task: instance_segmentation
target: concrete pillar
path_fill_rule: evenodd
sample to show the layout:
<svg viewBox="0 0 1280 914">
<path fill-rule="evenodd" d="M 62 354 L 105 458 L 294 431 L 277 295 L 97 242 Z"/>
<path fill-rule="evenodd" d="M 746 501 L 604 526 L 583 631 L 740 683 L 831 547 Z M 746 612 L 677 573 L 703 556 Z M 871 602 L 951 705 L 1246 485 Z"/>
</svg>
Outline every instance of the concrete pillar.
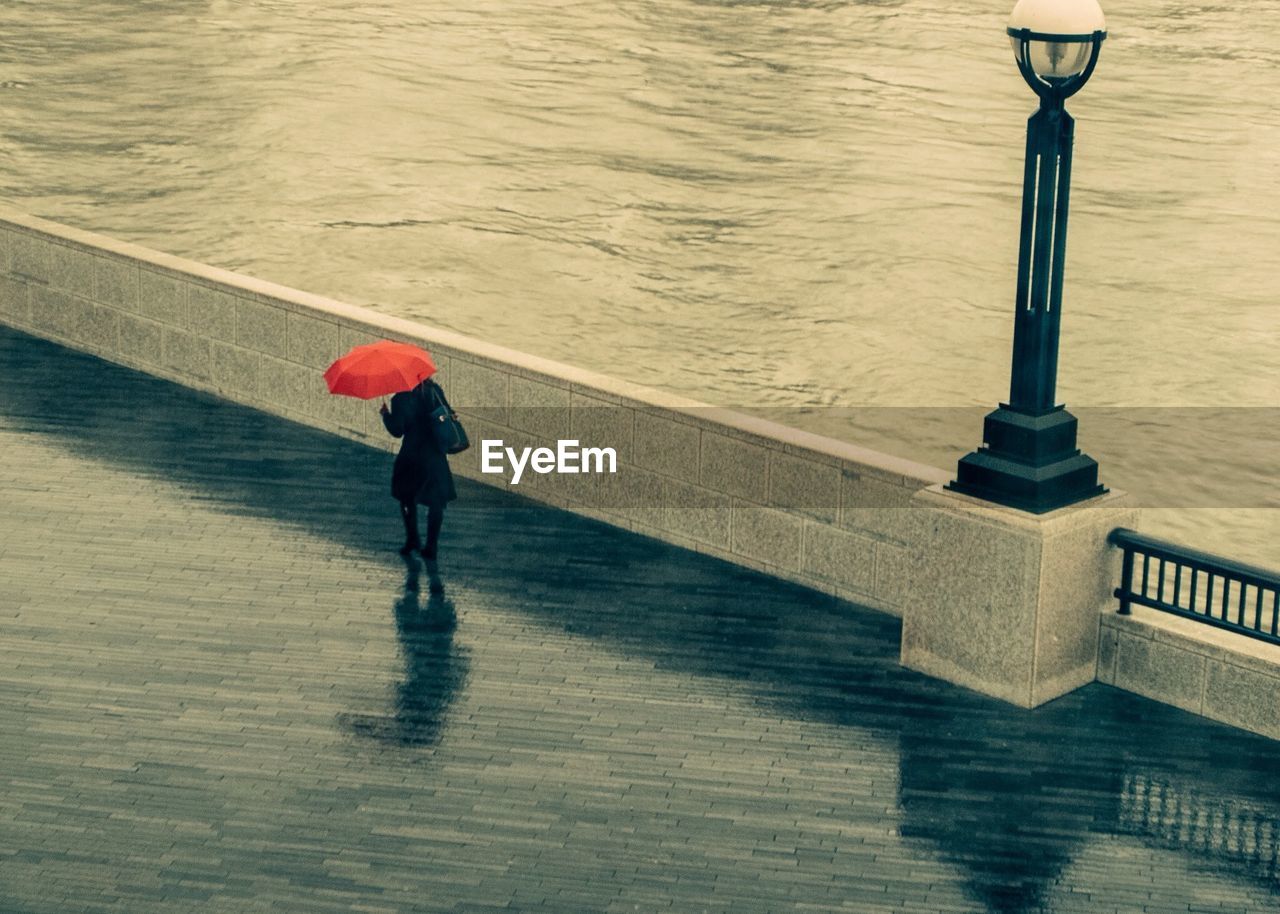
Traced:
<svg viewBox="0 0 1280 914">
<path fill-rule="evenodd" d="M 913 498 L 912 564 L 904 601 L 901 660 L 904 666 L 1030 709 L 1096 679 L 1100 613 L 1110 604 L 1118 573 L 1119 551 L 1105 544 L 1108 532 L 1118 526 L 1137 527 L 1138 512 L 1129 496 L 1117 491 L 1038 516 L 962 495 L 935 485 L 919 491 Z"/>
</svg>

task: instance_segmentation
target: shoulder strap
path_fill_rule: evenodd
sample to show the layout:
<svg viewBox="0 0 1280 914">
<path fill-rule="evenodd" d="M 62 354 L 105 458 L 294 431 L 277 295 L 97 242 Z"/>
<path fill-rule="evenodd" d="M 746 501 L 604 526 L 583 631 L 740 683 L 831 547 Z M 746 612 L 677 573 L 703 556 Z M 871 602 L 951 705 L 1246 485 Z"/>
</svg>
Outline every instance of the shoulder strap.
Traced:
<svg viewBox="0 0 1280 914">
<path fill-rule="evenodd" d="M 452 414 L 453 410 L 441 386 L 433 381 L 432 384 L 433 394 L 438 404 L 444 407 Z"/>
</svg>

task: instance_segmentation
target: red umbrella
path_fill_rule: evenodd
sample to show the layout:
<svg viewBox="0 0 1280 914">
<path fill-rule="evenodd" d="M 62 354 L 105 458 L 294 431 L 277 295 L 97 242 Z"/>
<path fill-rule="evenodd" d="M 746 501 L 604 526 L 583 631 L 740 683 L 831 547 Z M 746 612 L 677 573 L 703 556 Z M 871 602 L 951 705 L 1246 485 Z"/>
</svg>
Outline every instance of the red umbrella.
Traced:
<svg viewBox="0 0 1280 914">
<path fill-rule="evenodd" d="M 336 361 L 325 371 L 324 376 L 331 393 L 369 399 L 412 389 L 436 372 L 436 367 L 429 353 L 414 345 L 386 340 L 358 346 Z"/>
</svg>

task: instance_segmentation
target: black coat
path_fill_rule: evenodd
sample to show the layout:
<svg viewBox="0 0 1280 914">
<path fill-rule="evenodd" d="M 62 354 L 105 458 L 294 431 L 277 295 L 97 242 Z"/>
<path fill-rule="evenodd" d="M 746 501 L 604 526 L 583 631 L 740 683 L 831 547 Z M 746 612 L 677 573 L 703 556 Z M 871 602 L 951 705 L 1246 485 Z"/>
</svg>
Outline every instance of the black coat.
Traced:
<svg viewBox="0 0 1280 914">
<path fill-rule="evenodd" d="M 436 442 L 430 419 L 432 388 L 448 408 L 442 389 L 434 381 L 426 380 L 414 390 L 395 394 L 390 401 L 390 410 L 382 415 L 386 430 L 395 437 L 404 439 L 394 463 L 391 486 L 392 495 L 398 500 L 442 507 L 457 497 L 453 479 L 446 455 Z"/>
</svg>

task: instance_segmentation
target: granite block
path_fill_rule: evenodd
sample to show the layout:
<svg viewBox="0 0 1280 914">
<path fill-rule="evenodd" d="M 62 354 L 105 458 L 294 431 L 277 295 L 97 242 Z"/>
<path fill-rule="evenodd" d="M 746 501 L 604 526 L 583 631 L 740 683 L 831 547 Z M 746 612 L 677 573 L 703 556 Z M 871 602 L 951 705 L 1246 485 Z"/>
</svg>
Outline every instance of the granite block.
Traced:
<svg viewBox="0 0 1280 914">
<path fill-rule="evenodd" d="M 79 322 L 78 311 L 89 306 L 88 302 L 42 284 L 32 284 L 30 291 L 30 320 L 33 327 L 62 338 L 72 339 L 74 328 Z"/>
<path fill-rule="evenodd" d="M 286 313 L 287 337 L 287 356 L 289 360 L 323 372 L 335 360 L 342 355 L 339 325 L 308 314 L 290 311 Z"/>
<path fill-rule="evenodd" d="M 308 402 L 304 412 L 313 419 L 314 425 L 327 431 L 337 433 L 345 429 L 350 431 L 351 423 L 359 421 L 359 417 L 349 410 L 349 406 L 356 403 L 366 404 L 366 400 L 331 394 L 321 375 L 318 382 L 308 380 L 307 385 Z"/>
<path fill-rule="evenodd" d="M 700 430 L 695 426 L 674 420 L 654 410 L 638 410 L 635 415 L 635 436 L 633 450 L 636 466 L 689 483 L 697 483 L 699 476 Z"/>
<path fill-rule="evenodd" d="M 351 401 L 361 408 L 350 414 L 355 422 L 350 428 L 359 434 L 362 439 L 368 439 L 376 435 L 379 438 L 387 436 L 379 414 L 377 408 L 381 401 L 377 400 L 368 401 L 355 399 Z"/>
<path fill-rule="evenodd" d="M 212 340 L 211 345 L 211 380 L 221 392 L 239 400 L 256 400 L 260 397 L 259 382 L 261 353 L 217 340 Z"/>
<path fill-rule="evenodd" d="M 331 416 L 336 416 L 336 424 L 339 429 L 353 434 L 361 438 L 366 437 L 369 433 L 367 429 L 367 417 L 376 414 L 376 409 L 370 402 L 354 398 L 329 395 L 326 385 L 324 392 L 331 404 L 332 409 Z"/>
<path fill-rule="evenodd" d="M 1038 592 L 1039 540 L 1016 530 L 1003 529 L 976 519 L 939 512 L 934 517 L 929 536 L 912 550 L 917 572 L 907 587 L 900 658 L 905 666 L 1020 705 L 1029 707 L 1034 653 L 1034 612 L 1028 610 Z"/>
<path fill-rule="evenodd" d="M 351 398 L 334 396 L 330 393 L 321 373 L 309 368 L 305 368 L 302 372 L 293 376 L 293 384 L 300 385 L 303 405 L 302 412 L 313 419 L 329 423 L 323 426 L 327 430 L 332 431 L 337 428 L 343 415 L 342 404 L 349 404 L 353 402 Z"/>
<path fill-rule="evenodd" d="M 1039 540 L 1027 532 L 993 523 L 980 516 L 965 514 L 964 505 L 933 511 L 926 537 L 911 550 L 919 569 L 907 592 L 902 641 L 903 665 L 939 676 L 942 669 L 967 671 L 962 685 L 972 688 L 987 680 L 995 683 L 991 694 L 1025 704 L 1029 699 L 1034 638 L 1033 616 L 1021 613 L 1038 592 Z"/>
<path fill-rule="evenodd" d="M 804 519 L 780 510 L 758 506 L 744 501 L 734 500 L 732 511 L 732 551 L 754 560 L 793 571 L 800 571 Z"/>
<path fill-rule="evenodd" d="M 260 361 L 259 389 L 261 400 L 276 403 L 293 414 L 308 415 L 312 407 L 311 392 L 311 382 L 317 375 L 312 369 L 284 359 L 263 354 Z"/>
<path fill-rule="evenodd" d="M 384 336 L 374 329 L 366 327 L 358 327 L 344 324 L 340 329 L 340 349 L 343 354 L 358 346 L 371 344 L 385 338 Z"/>
<path fill-rule="evenodd" d="M 768 500 L 769 449 L 734 437 L 703 430 L 701 442 L 699 482 L 702 486 L 748 501 L 763 504 Z"/>
<path fill-rule="evenodd" d="M 89 299 L 93 298 L 95 293 L 94 278 L 94 255 L 82 249 L 54 243 L 49 249 L 48 272 L 48 281 L 51 286 Z"/>
<path fill-rule="evenodd" d="M 915 511 L 912 506 L 912 497 L 918 489 L 886 481 L 878 476 L 845 469 L 841 476 L 841 505 L 839 522 L 844 529 L 854 530 L 903 545 L 913 542 L 916 532 L 913 527 Z"/>
<path fill-rule="evenodd" d="M 236 341 L 238 345 L 256 350 L 279 359 L 285 358 L 287 351 L 286 312 L 277 306 L 237 297 L 235 303 L 236 325 Z"/>
<path fill-rule="evenodd" d="M 210 339 L 230 343 L 236 342 L 236 313 L 237 299 L 230 293 L 203 285 L 192 283 L 188 293 L 188 319 L 187 328 L 200 335 Z"/>
<path fill-rule="evenodd" d="M 593 472 L 580 472 L 551 475 L 543 477 L 544 491 L 554 493 L 559 503 L 577 508 L 598 508 L 602 494 L 602 474 Z"/>
<path fill-rule="evenodd" d="M 448 396 L 448 389 L 452 375 L 451 370 L 453 362 L 453 355 L 447 351 L 443 351 L 438 347 L 434 347 L 429 350 L 437 370 L 433 379 L 446 390 L 446 396 Z M 343 348 L 344 355 L 348 349 Z"/>
<path fill-rule="evenodd" d="M 483 455 L 484 440 L 502 440 L 511 434 L 511 430 L 480 417 L 464 416 L 464 424 L 471 442 L 471 447 L 462 453 L 450 457 L 451 467 L 469 477 L 492 483 L 501 481 L 498 477 L 481 473 L 481 462 Z M 375 422 L 377 427 L 371 434 L 390 439 L 379 419 L 374 415 L 371 421 Z"/>
<path fill-rule="evenodd" d="M 1203 701 L 1203 715 L 1275 739 L 1280 739 L 1280 667 L 1271 674 L 1245 669 L 1223 661 L 1206 659 L 1207 673 Z"/>
<path fill-rule="evenodd" d="M 846 466 L 841 470 L 841 509 L 886 508 L 911 507 L 913 496 L 925 486 L 914 479 L 896 476 L 891 478 L 877 472 L 875 467 L 857 468 Z"/>
<path fill-rule="evenodd" d="M 731 544 L 731 500 L 729 496 L 676 480 L 668 479 L 664 481 L 664 528 L 677 535 L 722 549 L 729 549 Z"/>
<path fill-rule="evenodd" d="M 517 429 L 525 431 L 542 439 L 545 446 L 553 446 L 556 440 L 569 438 L 570 420 L 570 392 L 568 388 L 512 374 L 509 379 L 509 405 L 508 424 Z"/>
<path fill-rule="evenodd" d="M 775 451 L 770 454 L 769 475 L 769 503 L 775 507 L 809 516 L 828 524 L 836 523 L 839 511 L 841 472 L 839 467 L 807 458 Z"/>
<path fill-rule="evenodd" d="M 910 553 L 915 568 L 903 597 L 902 664 L 1025 707 L 1034 707 L 1096 677 L 1098 615 L 1104 599 L 1106 577 L 1114 556 L 1106 541 L 1107 532 L 1132 515 L 1126 495 L 1118 493 L 1042 515 L 1032 515 L 952 493 L 935 485 L 914 495 L 913 511 L 920 511 L 920 534 Z"/>
<path fill-rule="evenodd" d="M 209 380 L 211 373 L 212 360 L 211 353 L 211 342 L 191 332 L 164 326 L 162 338 L 162 365 L 169 370 L 203 380 Z"/>
<path fill-rule="evenodd" d="M 94 256 L 92 266 L 94 289 L 94 296 L 100 303 L 111 306 L 130 312 L 138 312 L 140 307 L 140 278 L 141 270 L 135 262 L 100 256 Z"/>
<path fill-rule="evenodd" d="M 94 351 L 112 357 L 116 356 L 119 346 L 119 323 L 120 313 L 115 309 L 92 303 L 86 302 L 87 308 L 78 312 L 76 325 L 73 329 L 73 336 Z"/>
<path fill-rule="evenodd" d="M 1120 632 L 1107 624 L 1107 617 L 1104 616 L 1100 626 L 1099 637 L 1097 671 L 1096 676 L 1099 681 L 1109 685 L 1115 685 L 1116 667 L 1116 658 L 1118 651 Z"/>
<path fill-rule="evenodd" d="M 634 408 L 615 404 L 575 392 L 570 395 L 570 414 L 569 437 L 578 440 L 583 447 L 613 448 L 621 465 L 634 463 L 633 452 L 635 414 Z"/>
<path fill-rule="evenodd" d="M 876 548 L 876 562 L 873 594 L 882 608 L 886 608 L 893 614 L 899 616 L 903 614 L 903 607 L 911 590 L 911 578 L 916 572 L 910 548 L 879 541 Z"/>
<path fill-rule="evenodd" d="M 142 269 L 139 274 L 139 305 L 138 310 L 141 315 L 173 328 L 182 329 L 187 326 L 187 308 L 188 282 L 168 274 Z"/>
<path fill-rule="evenodd" d="M 16 232 L 11 234 L 9 248 L 9 268 L 11 273 L 39 282 L 47 282 L 49 278 L 51 251 L 56 245 L 51 241 L 40 236 L 25 232 Z"/>
<path fill-rule="evenodd" d="M 602 510 L 625 518 L 630 521 L 661 530 L 666 521 L 664 508 L 666 491 L 663 478 L 655 474 L 633 466 L 620 466 L 618 474 L 601 476 L 599 490 L 599 505 Z"/>
<path fill-rule="evenodd" d="M 99 307 L 87 299 L 66 293 L 63 297 L 61 323 L 68 338 L 95 351 L 114 351 L 116 340 L 113 323 L 101 319 L 97 314 Z M 34 291 L 39 294 L 53 291 L 39 288 Z"/>
<path fill-rule="evenodd" d="M 1116 650 L 1114 686 L 1124 689 L 1194 713 L 1202 713 L 1206 670 L 1206 658 L 1174 645 L 1127 633 L 1120 634 Z"/>
<path fill-rule="evenodd" d="M 30 321 L 31 314 L 30 305 L 30 284 L 17 277 L 5 275 L 0 275 L 0 312 L 10 318 L 19 325 L 27 325 Z"/>
<path fill-rule="evenodd" d="M 450 370 L 451 376 L 447 396 L 455 409 L 473 414 L 492 424 L 506 426 L 508 417 L 508 374 L 488 365 L 455 357 Z"/>
<path fill-rule="evenodd" d="M 860 593 L 873 593 L 876 568 L 876 543 L 872 539 L 837 529 L 826 524 L 809 521 L 804 524 L 803 569 L 807 573 Z"/>
<path fill-rule="evenodd" d="M 1081 506 L 1079 513 L 1082 521 L 1086 521 L 1091 513 L 1096 514 L 1093 522 L 1083 522 L 1047 536 L 1043 543 L 1036 625 L 1036 677 L 1038 681 L 1053 683 L 1055 688 L 1070 680 L 1076 687 L 1094 680 L 1097 674 L 1099 617 L 1104 610 L 1114 606 L 1113 587 L 1119 576 L 1121 553 L 1106 542 L 1107 534 L 1117 527 L 1136 527 L 1138 522 L 1136 509 L 1116 507 L 1099 511 Z"/>
<path fill-rule="evenodd" d="M 122 312 L 119 316 L 119 330 L 120 354 L 132 363 L 149 367 L 159 367 L 162 363 L 162 327 L 151 320 Z"/>
</svg>

